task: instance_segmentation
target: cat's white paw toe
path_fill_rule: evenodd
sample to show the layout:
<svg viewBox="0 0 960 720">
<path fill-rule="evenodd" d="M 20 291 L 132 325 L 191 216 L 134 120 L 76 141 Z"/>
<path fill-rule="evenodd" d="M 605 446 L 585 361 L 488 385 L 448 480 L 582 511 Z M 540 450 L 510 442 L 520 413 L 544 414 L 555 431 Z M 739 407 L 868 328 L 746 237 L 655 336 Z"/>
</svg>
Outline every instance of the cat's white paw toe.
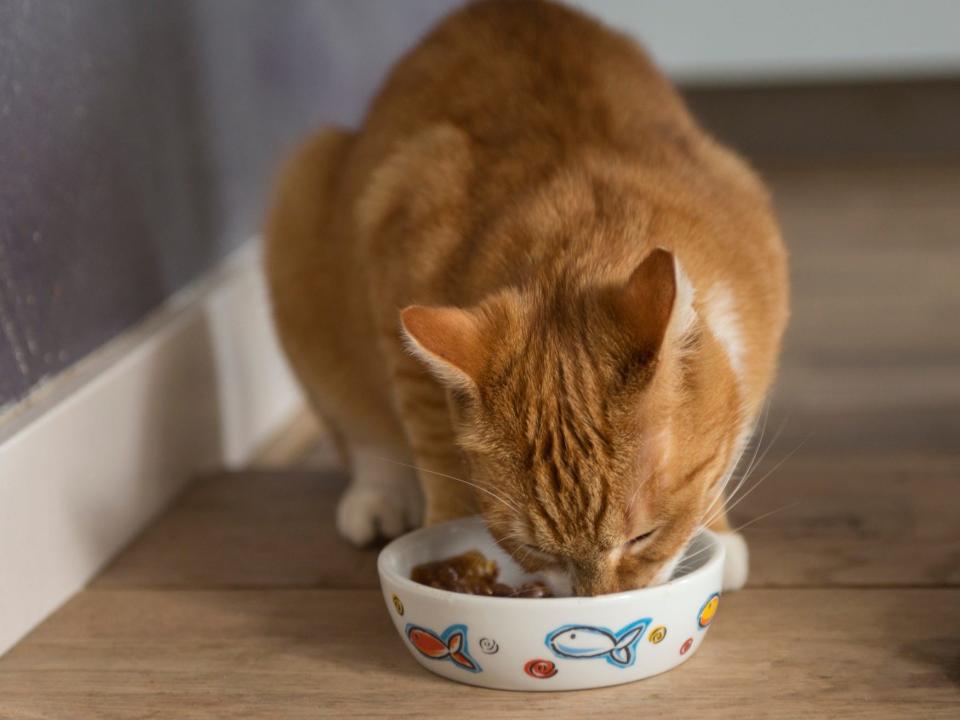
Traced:
<svg viewBox="0 0 960 720">
<path fill-rule="evenodd" d="M 733 591 L 741 589 L 745 584 L 748 576 L 749 568 L 749 554 L 747 545 L 742 535 L 738 533 L 718 533 L 718 537 L 726 549 L 726 557 L 724 566 L 723 587 L 724 591 Z"/>
<path fill-rule="evenodd" d="M 395 487 L 372 487 L 353 484 L 341 496 L 337 509 L 336 520 L 338 530 L 343 537 L 355 545 L 361 546 L 369 544 L 379 537 L 394 538 L 419 525 L 422 511 L 422 502 L 418 492 L 412 492 L 409 488 Z"/>
</svg>

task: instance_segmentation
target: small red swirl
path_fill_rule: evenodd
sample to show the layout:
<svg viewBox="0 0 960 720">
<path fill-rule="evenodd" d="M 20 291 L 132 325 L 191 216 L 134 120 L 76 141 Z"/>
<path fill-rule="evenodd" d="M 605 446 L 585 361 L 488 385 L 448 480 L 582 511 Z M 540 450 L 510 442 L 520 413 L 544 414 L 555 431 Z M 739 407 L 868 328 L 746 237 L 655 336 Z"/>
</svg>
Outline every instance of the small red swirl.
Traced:
<svg viewBox="0 0 960 720">
<path fill-rule="evenodd" d="M 542 679 L 546 679 L 552 677 L 558 673 L 557 669 L 554 663 L 548 660 L 540 659 L 532 659 L 525 664 L 524 669 L 525 673 L 535 678 Z"/>
<path fill-rule="evenodd" d="M 685 655 L 689 651 L 693 644 L 693 638 L 688 638 L 683 644 L 680 649 L 680 655 Z"/>
</svg>

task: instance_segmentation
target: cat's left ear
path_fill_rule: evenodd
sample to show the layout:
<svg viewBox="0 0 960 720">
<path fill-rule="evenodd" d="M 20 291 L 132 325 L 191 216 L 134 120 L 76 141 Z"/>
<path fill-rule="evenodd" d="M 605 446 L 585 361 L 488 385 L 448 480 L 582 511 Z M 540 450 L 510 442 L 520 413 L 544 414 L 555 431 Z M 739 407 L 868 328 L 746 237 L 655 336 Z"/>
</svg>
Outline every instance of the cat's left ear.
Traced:
<svg viewBox="0 0 960 720">
<path fill-rule="evenodd" d="M 667 334 L 680 338 L 688 332 L 696 319 L 693 307 L 693 289 L 674 255 L 665 249 L 655 247 L 634 270 L 624 286 L 619 290 L 616 301 L 617 309 L 624 326 L 629 329 L 636 347 L 646 354 L 655 354 L 660 348 Z"/>
<path fill-rule="evenodd" d="M 472 389 L 485 364 L 486 354 L 483 336 L 482 318 L 476 312 L 454 307 L 435 307 L 414 305 L 401 310 L 401 324 L 409 348 L 444 384 L 465 389 Z"/>
</svg>

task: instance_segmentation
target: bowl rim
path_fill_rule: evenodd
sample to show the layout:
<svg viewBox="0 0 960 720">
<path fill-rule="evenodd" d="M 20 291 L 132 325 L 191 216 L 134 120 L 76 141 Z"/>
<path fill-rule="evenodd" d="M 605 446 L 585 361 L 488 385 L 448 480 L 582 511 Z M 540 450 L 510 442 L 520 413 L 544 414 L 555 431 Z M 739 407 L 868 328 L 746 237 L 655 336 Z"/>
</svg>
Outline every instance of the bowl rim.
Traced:
<svg viewBox="0 0 960 720">
<path fill-rule="evenodd" d="M 397 552 L 398 547 L 415 541 L 418 535 L 435 532 L 437 528 L 470 522 L 482 521 L 481 516 L 475 515 L 421 528 L 394 539 L 380 551 L 377 561 L 377 568 L 380 579 L 387 577 L 400 589 L 451 602 L 464 603 L 468 605 L 487 605 L 493 603 L 502 608 L 519 603 L 521 607 L 532 608 L 541 603 L 550 603 L 552 608 L 566 604 L 571 606 L 600 605 L 645 597 L 692 583 L 724 562 L 725 548 L 716 533 L 704 527 L 694 534 L 692 540 L 702 536 L 709 542 L 711 550 L 708 559 L 696 569 L 664 584 L 596 596 L 570 596 L 546 598 L 516 598 L 466 594 L 437 588 L 418 583 L 386 566 L 388 553 Z"/>
</svg>

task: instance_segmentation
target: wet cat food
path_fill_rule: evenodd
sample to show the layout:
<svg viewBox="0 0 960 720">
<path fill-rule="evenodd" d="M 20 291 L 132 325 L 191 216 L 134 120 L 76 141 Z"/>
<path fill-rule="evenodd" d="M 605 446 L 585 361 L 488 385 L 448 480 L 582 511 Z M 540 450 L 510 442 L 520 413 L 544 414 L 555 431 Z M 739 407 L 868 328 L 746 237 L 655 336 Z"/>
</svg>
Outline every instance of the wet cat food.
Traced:
<svg viewBox="0 0 960 720">
<path fill-rule="evenodd" d="M 466 594 L 506 597 L 537 598 L 553 597 L 553 593 L 547 585 L 541 581 L 533 581 L 513 587 L 498 581 L 499 569 L 495 561 L 486 558 L 479 550 L 471 550 L 462 554 L 445 559 L 426 563 L 414 567 L 410 578 L 416 582 L 436 588 Z"/>
</svg>

